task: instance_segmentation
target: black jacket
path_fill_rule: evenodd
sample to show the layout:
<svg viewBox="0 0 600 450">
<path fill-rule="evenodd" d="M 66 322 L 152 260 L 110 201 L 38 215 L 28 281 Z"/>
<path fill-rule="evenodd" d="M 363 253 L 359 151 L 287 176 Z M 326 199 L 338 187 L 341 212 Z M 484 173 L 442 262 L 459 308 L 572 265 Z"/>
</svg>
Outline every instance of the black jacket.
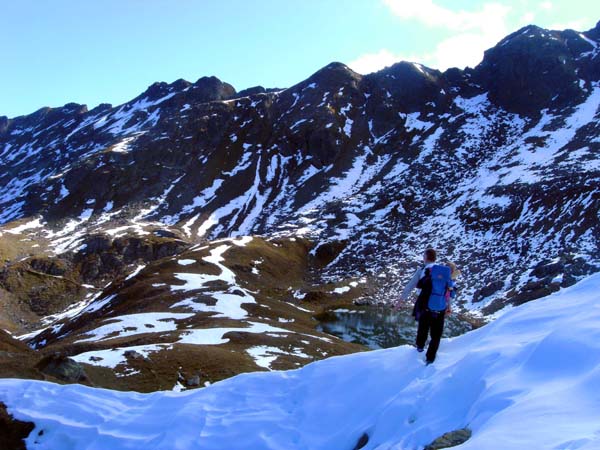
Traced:
<svg viewBox="0 0 600 450">
<path fill-rule="evenodd" d="M 425 312 L 428 306 L 429 299 L 431 295 L 432 289 L 431 270 L 426 267 L 424 276 L 418 281 L 417 286 L 421 290 L 413 308 L 413 315 L 417 321 L 418 321 L 422 313 Z"/>
</svg>

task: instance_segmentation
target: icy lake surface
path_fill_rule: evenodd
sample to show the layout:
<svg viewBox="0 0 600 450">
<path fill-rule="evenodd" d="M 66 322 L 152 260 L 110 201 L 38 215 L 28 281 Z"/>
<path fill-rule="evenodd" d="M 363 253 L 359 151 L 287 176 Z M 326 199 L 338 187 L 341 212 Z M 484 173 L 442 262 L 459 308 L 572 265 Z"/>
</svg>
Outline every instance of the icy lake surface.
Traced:
<svg viewBox="0 0 600 450">
<path fill-rule="evenodd" d="M 337 336 L 346 341 L 363 345 L 373 349 L 381 349 L 394 347 L 401 345 L 414 343 L 417 330 L 417 323 L 412 316 L 409 310 L 401 310 L 397 311 L 390 307 L 371 306 L 354 309 L 340 309 L 332 311 L 327 317 L 321 320 L 317 330 Z M 453 313 L 446 320 L 443 337 L 455 337 L 472 330 L 473 326 Z"/>
</svg>

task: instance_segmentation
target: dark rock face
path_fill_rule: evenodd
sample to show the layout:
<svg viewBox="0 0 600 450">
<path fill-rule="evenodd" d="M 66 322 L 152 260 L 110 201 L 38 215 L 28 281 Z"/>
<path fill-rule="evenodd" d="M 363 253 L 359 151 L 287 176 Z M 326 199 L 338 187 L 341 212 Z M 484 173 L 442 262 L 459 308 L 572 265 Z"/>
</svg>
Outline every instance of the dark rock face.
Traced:
<svg viewBox="0 0 600 450">
<path fill-rule="evenodd" d="M 257 86 L 246 89 L 245 89 L 237 93 L 236 97 L 242 97 L 251 96 L 259 94 L 264 94 L 268 91 L 262 86 Z"/>
<path fill-rule="evenodd" d="M 111 239 L 104 235 L 93 235 L 83 241 L 83 250 L 73 255 L 73 261 L 79 268 L 79 272 L 83 281 L 87 283 L 93 283 L 112 278 L 123 274 L 127 267 L 132 264 L 141 261 L 147 262 L 178 254 L 190 245 L 176 238 L 160 236 L 152 239 L 145 239 L 133 237 Z"/>
<path fill-rule="evenodd" d="M 55 353 L 45 357 L 38 363 L 37 368 L 41 372 L 68 383 L 77 383 L 88 380 L 88 378 L 82 366 L 77 362 L 59 353 Z"/>
<path fill-rule="evenodd" d="M 124 356 L 128 359 L 138 360 L 143 361 L 147 361 L 150 359 L 136 351 L 132 350 L 130 350 L 124 352 Z"/>
<path fill-rule="evenodd" d="M 175 255 L 186 247 L 177 238 L 195 242 L 239 235 L 306 236 L 316 243 L 314 257 L 321 262 L 320 278 L 325 281 L 354 276 L 370 276 L 388 297 L 408 278 L 425 246 L 432 245 L 463 269 L 461 301 L 481 300 L 476 307 L 492 311 L 508 303 L 518 303 L 565 286 L 595 269 L 600 261 L 599 186 L 599 148 L 600 60 L 598 27 L 586 32 L 552 31 L 530 26 L 510 35 L 487 52 L 482 63 L 474 69 L 439 71 L 405 61 L 364 77 L 340 63 L 332 63 L 285 91 L 254 87 L 241 92 L 214 77 L 154 84 L 133 100 L 120 106 L 102 105 L 88 112 L 84 105 L 69 104 L 61 108 L 43 108 L 30 115 L 0 121 L 0 223 L 40 216 L 43 226 L 26 232 L 27 237 L 51 242 L 47 253 L 58 253 L 64 263 L 39 261 L 17 273 L 5 286 L 23 286 L 19 276 L 28 270 L 59 278 L 73 272 L 72 281 L 98 284 L 120 276 L 133 264 Z M 550 273 L 541 278 L 532 271 L 539 263 L 569 254 L 580 254 L 588 263 L 566 265 L 562 278 Z M 41 313 L 48 310 L 48 295 L 32 292 Z"/>
<path fill-rule="evenodd" d="M 9 124 L 10 123 L 8 118 L 5 116 L 0 116 L 0 135 L 4 133 L 5 133 L 8 128 Z"/>
<path fill-rule="evenodd" d="M 474 295 L 473 301 L 476 302 L 480 301 L 489 296 L 499 291 L 504 286 L 504 282 L 500 281 L 495 281 L 477 290 Z"/>
<path fill-rule="evenodd" d="M 398 101 L 402 111 L 411 112 L 420 111 L 423 105 L 431 102 L 440 107 L 447 106 L 450 98 L 448 93 L 450 85 L 439 71 L 433 70 L 419 64 L 406 62 L 400 62 L 388 68 L 365 77 L 366 82 L 370 82 L 390 93 L 391 97 Z"/>
<path fill-rule="evenodd" d="M 477 67 L 474 73 L 475 80 L 488 90 L 492 101 L 507 110 L 522 113 L 532 113 L 551 106 L 563 107 L 573 101 L 582 97 L 583 93 L 578 83 L 576 56 L 593 47 L 576 33 L 548 31 L 534 26 L 528 26 L 508 36 L 492 49 L 486 51 L 482 64 Z"/>
<path fill-rule="evenodd" d="M 544 278 L 550 276 L 556 276 L 563 272 L 565 268 L 565 264 L 564 257 L 555 262 L 542 262 L 535 267 L 532 272 L 532 275 L 538 278 Z"/>
<path fill-rule="evenodd" d="M 5 405 L 0 402 L 0 450 L 25 450 L 26 448 L 24 441 L 35 427 L 35 425 L 31 422 L 25 422 L 14 419 L 13 416 L 8 413 Z"/>
<path fill-rule="evenodd" d="M 82 366 L 75 361 L 61 354 L 55 353 L 44 358 L 38 363 L 37 368 L 43 373 L 51 376 L 65 382 L 74 383 L 86 381 L 88 378 Z"/>
<path fill-rule="evenodd" d="M 315 251 L 315 261 L 318 267 L 324 267 L 331 263 L 341 253 L 348 243 L 343 241 L 335 241 L 333 242 L 328 242 L 318 246 Z"/>
<path fill-rule="evenodd" d="M 593 29 L 589 30 L 586 34 L 589 38 L 596 41 L 600 40 L 600 20 Z"/>
<path fill-rule="evenodd" d="M 315 87 L 319 85 L 319 90 L 347 88 L 356 89 L 363 77 L 344 64 L 339 62 L 333 62 L 318 71 L 306 80 L 291 88 L 303 89 L 315 83 Z"/>
<path fill-rule="evenodd" d="M 29 260 L 29 264 L 33 270 L 54 276 L 62 276 L 69 270 L 68 263 L 63 260 L 55 259 L 38 258 L 34 258 Z"/>
<path fill-rule="evenodd" d="M 70 262 L 61 258 L 35 258 L 30 262 L 26 261 L 9 265 L 0 270 L 0 288 L 14 295 L 27 309 L 40 316 L 44 316 L 56 313 L 63 310 L 70 305 L 73 299 L 78 297 L 82 291 L 82 287 L 72 280 L 63 276 L 70 268 Z"/>
<path fill-rule="evenodd" d="M 173 237 L 150 235 L 144 238 L 133 236 L 113 238 L 107 235 L 93 233 L 83 239 L 77 251 L 64 253 L 59 256 L 35 256 L 19 262 L 12 262 L 0 269 L 0 288 L 14 296 L 21 303 L 21 309 L 26 309 L 38 318 L 62 312 L 69 306 L 85 297 L 86 293 L 97 292 L 109 282 L 124 278 L 134 267 L 179 254 L 191 245 L 178 238 L 174 233 L 170 233 Z"/>
</svg>

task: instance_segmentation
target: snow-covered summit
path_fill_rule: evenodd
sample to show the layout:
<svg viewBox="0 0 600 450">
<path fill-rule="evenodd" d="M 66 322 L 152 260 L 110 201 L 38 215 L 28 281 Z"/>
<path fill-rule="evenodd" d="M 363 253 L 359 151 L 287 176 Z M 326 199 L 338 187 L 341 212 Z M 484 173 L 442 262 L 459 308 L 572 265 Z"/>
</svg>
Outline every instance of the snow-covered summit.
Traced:
<svg viewBox="0 0 600 450">
<path fill-rule="evenodd" d="M 597 450 L 600 445 L 600 275 L 595 275 L 547 298 L 514 309 L 494 323 L 455 339 L 443 341 L 436 364 L 427 367 L 413 348 L 407 346 L 332 358 L 311 364 L 295 371 L 245 374 L 196 391 L 182 393 L 164 392 L 145 394 L 118 392 L 75 385 L 62 386 L 44 382 L 8 379 L 0 380 L 0 399 L 16 419 L 35 422 L 36 427 L 27 440 L 28 448 L 60 450 L 75 449 L 328 449 L 353 449 L 362 436 L 369 436 L 364 449 L 420 449 L 444 433 L 467 427 L 472 431 L 472 437 L 456 449 L 488 450 L 559 449 Z"/>
</svg>

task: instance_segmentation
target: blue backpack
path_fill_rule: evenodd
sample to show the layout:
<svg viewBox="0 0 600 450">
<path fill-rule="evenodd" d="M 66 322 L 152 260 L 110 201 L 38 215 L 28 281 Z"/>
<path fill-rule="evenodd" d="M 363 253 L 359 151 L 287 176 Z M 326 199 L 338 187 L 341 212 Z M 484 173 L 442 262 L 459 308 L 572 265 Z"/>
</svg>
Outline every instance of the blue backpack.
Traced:
<svg viewBox="0 0 600 450">
<path fill-rule="evenodd" d="M 430 270 L 432 287 L 432 291 L 428 303 L 428 308 L 433 311 L 441 311 L 446 310 L 447 306 L 446 295 L 447 289 L 452 286 L 451 271 L 449 267 L 442 265 L 433 265 Z"/>
</svg>

